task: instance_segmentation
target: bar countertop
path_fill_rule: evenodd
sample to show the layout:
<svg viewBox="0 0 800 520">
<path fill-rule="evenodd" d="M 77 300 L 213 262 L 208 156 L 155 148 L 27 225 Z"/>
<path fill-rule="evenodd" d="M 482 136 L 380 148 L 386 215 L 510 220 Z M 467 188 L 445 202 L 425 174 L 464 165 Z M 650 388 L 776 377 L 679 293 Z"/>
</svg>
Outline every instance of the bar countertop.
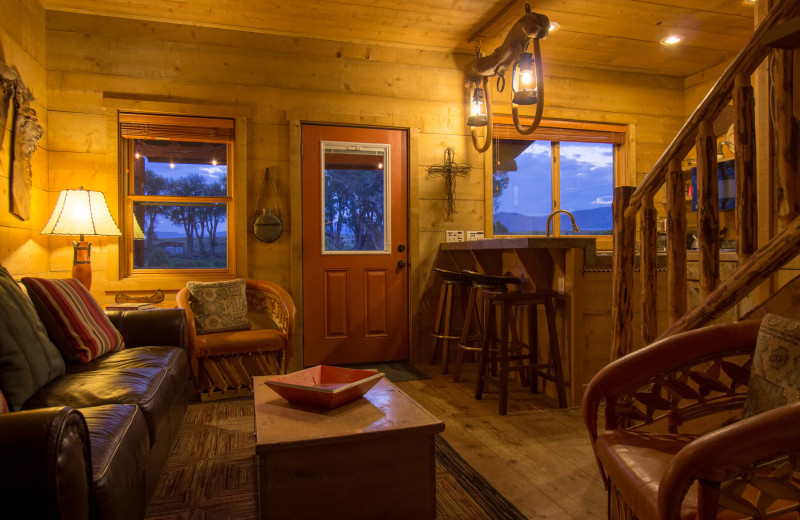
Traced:
<svg viewBox="0 0 800 520">
<path fill-rule="evenodd" d="M 531 249 L 585 249 L 585 262 L 590 265 L 595 263 L 597 254 L 596 247 L 596 238 L 583 236 L 563 236 L 555 237 L 535 236 L 513 237 L 493 238 L 462 242 L 446 242 L 440 244 L 440 250 L 444 251 L 467 250 Z"/>
</svg>

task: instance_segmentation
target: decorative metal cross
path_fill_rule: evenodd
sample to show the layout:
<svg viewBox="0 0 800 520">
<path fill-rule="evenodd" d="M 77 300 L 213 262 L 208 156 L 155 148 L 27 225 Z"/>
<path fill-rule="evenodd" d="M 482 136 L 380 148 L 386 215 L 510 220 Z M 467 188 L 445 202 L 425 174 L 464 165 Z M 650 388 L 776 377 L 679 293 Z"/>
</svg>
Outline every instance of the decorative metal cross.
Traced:
<svg viewBox="0 0 800 520">
<path fill-rule="evenodd" d="M 445 208 L 445 215 L 444 220 L 448 222 L 453 220 L 453 216 L 456 212 L 455 207 L 454 195 L 457 176 L 467 177 L 471 170 L 472 166 L 467 163 L 458 164 L 454 160 L 454 148 L 448 147 L 444 153 L 444 163 L 441 165 L 432 165 L 427 168 L 428 177 L 439 177 L 441 176 L 445 178 L 446 197 Z"/>
</svg>

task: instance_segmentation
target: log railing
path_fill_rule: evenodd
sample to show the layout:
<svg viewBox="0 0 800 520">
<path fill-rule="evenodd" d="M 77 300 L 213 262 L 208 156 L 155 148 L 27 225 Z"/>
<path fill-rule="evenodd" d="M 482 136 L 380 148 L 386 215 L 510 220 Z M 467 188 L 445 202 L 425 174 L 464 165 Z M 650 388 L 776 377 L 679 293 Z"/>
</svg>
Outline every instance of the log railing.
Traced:
<svg viewBox="0 0 800 520">
<path fill-rule="evenodd" d="M 792 114 L 791 52 L 761 45 L 766 32 L 800 12 L 800 1 L 780 0 L 770 11 L 745 45 L 637 188 L 622 186 L 615 189 L 613 206 L 614 224 L 614 269 L 612 303 L 612 360 L 631 352 L 634 342 L 632 298 L 637 219 L 640 227 L 640 258 L 642 319 L 641 336 L 643 343 L 704 325 L 735 304 L 800 252 L 800 180 L 797 157 L 798 138 L 797 123 Z M 773 51 L 775 138 L 768 151 L 775 157 L 779 198 L 777 209 L 781 232 L 756 251 L 755 100 L 750 78 L 757 68 Z M 739 268 L 720 285 L 719 256 L 720 242 L 717 197 L 717 148 L 713 123 L 732 99 L 734 108 L 736 192 L 736 220 Z M 696 151 L 698 186 L 698 236 L 700 303 L 687 312 L 686 220 L 682 160 L 694 145 Z M 654 195 L 665 185 L 667 226 L 667 313 L 670 327 L 659 335 L 656 329 L 656 252 Z"/>
</svg>

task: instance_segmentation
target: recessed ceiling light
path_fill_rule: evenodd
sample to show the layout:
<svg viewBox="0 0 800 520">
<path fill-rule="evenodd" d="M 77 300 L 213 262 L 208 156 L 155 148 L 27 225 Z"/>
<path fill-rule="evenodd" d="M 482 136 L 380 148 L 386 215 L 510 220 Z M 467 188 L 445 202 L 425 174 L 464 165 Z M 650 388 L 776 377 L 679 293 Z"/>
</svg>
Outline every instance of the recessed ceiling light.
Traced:
<svg viewBox="0 0 800 520">
<path fill-rule="evenodd" d="M 676 44 L 681 41 L 681 37 L 674 35 L 663 38 L 660 42 L 663 45 L 672 45 Z"/>
<path fill-rule="evenodd" d="M 561 25 L 557 22 L 551 21 L 550 23 L 549 32 L 551 33 L 557 30 L 560 26 Z"/>
</svg>

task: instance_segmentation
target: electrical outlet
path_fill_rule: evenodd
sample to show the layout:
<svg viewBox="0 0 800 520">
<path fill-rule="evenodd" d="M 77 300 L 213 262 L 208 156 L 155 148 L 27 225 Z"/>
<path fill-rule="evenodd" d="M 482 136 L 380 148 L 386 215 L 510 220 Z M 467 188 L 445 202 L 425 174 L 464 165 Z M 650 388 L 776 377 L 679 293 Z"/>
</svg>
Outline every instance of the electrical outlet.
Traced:
<svg viewBox="0 0 800 520">
<path fill-rule="evenodd" d="M 480 240 L 484 238 L 484 232 L 482 231 L 466 231 L 466 233 L 467 241 L 471 241 Z"/>
<path fill-rule="evenodd" d="M 564 277 L 558 277 L 557 282 L 557 288 L 558 292 L 564 293 L 565 291 L 565 281 Z"/>
<path fill-rule="evenodd" d="M 464 231 L 446 230 L 446 242 L 464 242 Z"/>
</svg>

